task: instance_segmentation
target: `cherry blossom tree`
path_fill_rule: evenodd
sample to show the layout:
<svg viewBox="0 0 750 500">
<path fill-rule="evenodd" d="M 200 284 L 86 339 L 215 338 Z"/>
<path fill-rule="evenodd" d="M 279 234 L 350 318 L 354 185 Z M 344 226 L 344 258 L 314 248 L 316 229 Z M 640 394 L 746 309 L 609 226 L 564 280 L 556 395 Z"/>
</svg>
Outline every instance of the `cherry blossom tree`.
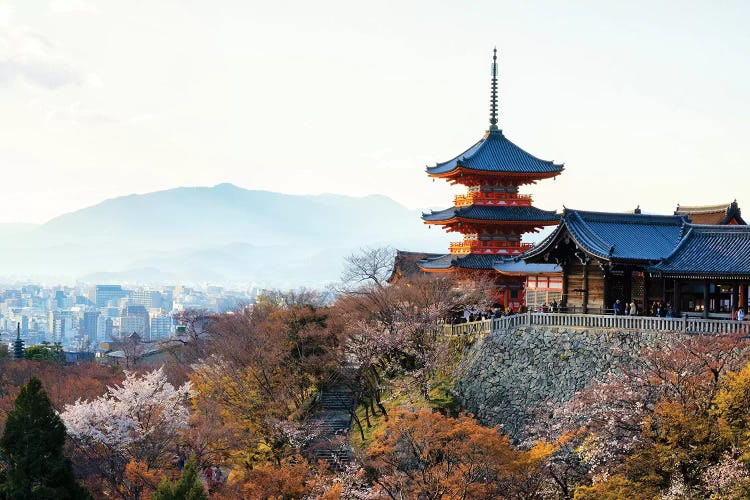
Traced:
<svg viewBox="0 0 750 500">
<path fill-rule="evenodd" d="M 85 470 L 79 471 L 86 476 L 96 476 L 124 498 L 128 498 L 126 467 L 130 461 L 141 463 L 152 469 L 168 465 L 180 431 L 187 427 L 189 414 L 187 403 L 193 392 L 189 381 L 176 389 L 169 381 L 160 367 L 141 376 L 128 371 L 122 384 L 109 387 L 107 393 L 90 401 L 80 401 L 66 406 L 60 415 L 74 444 L 79 464 Z"/>
</svg>

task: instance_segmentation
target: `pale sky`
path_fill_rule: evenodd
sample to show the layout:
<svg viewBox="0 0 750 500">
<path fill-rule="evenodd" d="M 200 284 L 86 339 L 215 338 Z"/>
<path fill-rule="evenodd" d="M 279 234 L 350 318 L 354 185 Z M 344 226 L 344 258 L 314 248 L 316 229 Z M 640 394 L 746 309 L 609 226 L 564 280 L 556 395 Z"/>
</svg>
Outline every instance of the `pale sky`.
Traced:
<svg viewBox="0 0 750 500">
<path fill-rule="evenodd" d="M 566 164 L 562 176 L 530 188 L 540 208 L 631 209 L 640 204 L 644 211 L 669 213 L 676 204 L 724 203 L 736 198 L 750 217 L 750 127 L 749 2 L 633 1 L 518 2 L 354 1 L 38 0 L 0 1 L 0 158 L 3 206 L 0 222 L 36 222 L 116 196 L 184 186 L 230 182 L 246 188 L 305 194 L 329 192 L 355 195 L 384 194 L 412 208 L 448 207 L 454 188 L 428 179 L 423 167 L 459 154 L 480 138 L 487 126 L 491 51 L 498 46 L 500 75 L 500 126 L 509 138 L 534 155 Z"/>
</svg>

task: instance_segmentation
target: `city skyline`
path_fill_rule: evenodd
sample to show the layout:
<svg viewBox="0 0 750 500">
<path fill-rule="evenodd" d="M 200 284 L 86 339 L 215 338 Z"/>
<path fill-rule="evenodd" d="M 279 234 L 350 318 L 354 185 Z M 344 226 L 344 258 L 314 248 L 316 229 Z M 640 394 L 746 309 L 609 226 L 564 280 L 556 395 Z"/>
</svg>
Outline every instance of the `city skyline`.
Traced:
<svg viewBox="0 0 750 500">
<path fill-rule="evenodd" d="M 745 206 L 750 175 L 744 165 L 750 147 L 744 142 L 750 74 L 740 62 L 750 39 L 742 25 L 749 8 L 738 1 L 715 6 L 669 2 L 654 6 L 639 2 L 618 5 L 477 3 L 461 8 L 421 3 L 367 5 L 331 2 L 316 5 L 225 2 L 222 9 L 175 1 L 117 6 L 82 0 L 33 1 L 0 3 L 0 103 L 6 111 L 1 119 L 0 161 L 6 167 L 5 204 L 24 208 L 2 214 L 0 222 L 38 223 L 110 198 L 186 186 L 232 183 L 245 188 L 300 194 L 329 192 L 354 195 L 383 194 L 410 208 L 441 208 L 454 190 L 426 180 L 423 166 L 445 160 L 458 149 L 479 139 L 487 127 L 491 48 L 498 46 L 500 77 L 500 126 L 511 140 L 546 159 L 565 164 L 567 173 L 558 180 L 533 187 L 538 206 L 558 210 L 564 205 L 597 210 L 625 210 L 640 205 L 645 212 L 670 213 L 677 204 L 712 204 L 736 200 Z"/>
</svg>

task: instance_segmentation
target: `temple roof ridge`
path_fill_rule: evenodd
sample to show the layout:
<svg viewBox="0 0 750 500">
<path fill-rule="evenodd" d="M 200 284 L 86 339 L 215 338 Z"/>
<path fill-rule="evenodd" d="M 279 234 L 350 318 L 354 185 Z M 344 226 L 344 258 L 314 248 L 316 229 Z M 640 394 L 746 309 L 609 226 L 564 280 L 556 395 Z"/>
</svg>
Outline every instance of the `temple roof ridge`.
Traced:
<svg viewBox="0 0 750 500">
<path fill-rule="evenodd" d="M 675 214 L 688 212 L 701 213 L 710 213 L 722 211 L 725 211 L 731 208 L 734 204 L 736 207 L 737 203 L 735 199 L 732 203 L 726 203 L 711 205 L 684 205 L 678 204 L 675 210 Z"/>
<path fill-rule="evenodd" d="M 654 214 L 638 212 L 616 212 L 594 211 L 565 208 L 563 215 L 576 214 L 583 219 L 589 220 L 616 221 L 622 223 L 644 224 L 643 223 L 657 224 L 661 223 L 670 225 L 688 223 L 688 219 L 686 216 L 677 214 L 673 215 Z"/>
</svg>

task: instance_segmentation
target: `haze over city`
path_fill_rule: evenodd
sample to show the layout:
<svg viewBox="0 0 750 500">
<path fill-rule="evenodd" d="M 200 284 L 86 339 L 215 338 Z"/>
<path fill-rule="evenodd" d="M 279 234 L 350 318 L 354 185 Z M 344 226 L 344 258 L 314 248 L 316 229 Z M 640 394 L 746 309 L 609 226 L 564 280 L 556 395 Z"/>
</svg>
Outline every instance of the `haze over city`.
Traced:
<svg viewBox="0 0 750 500">
<path fill-rule="evenodd" d="M 224 1 L 221 5 L 179 1 L 109 3 L 84 0 L 29 0 L 0 2 L 0 160 L 4 174 L 2 223 L 41 222 L 113 197 L 185 186 L 210 186 L 228 181 L 241 187 L 296 194 L 335 193 L 356 195 L 383 194 L 410 208 L 444 207 L 453 189 L 424 176 L 424 165 L 445 160 L 478 139 L 487 127 L 490 54 L 498 46 L 500 75 L 500 126 L 512 141 L 544 158 L 566 163 L 565 176 L 533 187 L 538 206 L 559 210 L 565 202 L 591 209 L 626 210 L 638 202 L 645 211 L 670 213 L 678 203 L 748 202 L 747 92 L 750 78 L 746 64 L 748 4 L 741 2 L 704 3 L 692 2 L 562 3 L 473 2 L 469 5 L 422 2 L 264 2 Z"/>
</svg>

